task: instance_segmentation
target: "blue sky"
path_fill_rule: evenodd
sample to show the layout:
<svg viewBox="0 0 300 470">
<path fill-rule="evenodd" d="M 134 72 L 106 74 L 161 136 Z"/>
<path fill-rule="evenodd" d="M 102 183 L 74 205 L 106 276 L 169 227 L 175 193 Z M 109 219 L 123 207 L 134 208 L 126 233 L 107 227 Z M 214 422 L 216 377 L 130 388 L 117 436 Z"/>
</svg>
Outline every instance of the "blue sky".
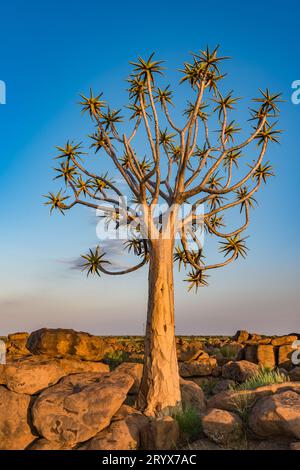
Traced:
<svg viewBox="0 0 300 470">
<path fill-rule="evenodd" d="M 298 215 L 300 106 L 291 104 L 291 83 L 300 78 L 299 21 L 300 6 L 295 2 L 285 3 L 274 1 L 245 3 L 216 1 L 212 3 L 197 1 L 168 3 L 155 1 L 150 3 L 102 2 L 88 0 L 84 2 L 74 1 L 29 2 L 12 1 L 1 6 L 1 51 L 0 78 L 7 84 L 7 105 L 0 105 L 0 213 L 1 217 L 0 334 L 18 330 L 33 330 L 43 326 L 54 327 L 70 327 L 102 334 L 133 334 L 142 332 L 145 323 L 147 278 L 146 270 L 121 278 L 88 279 L 72 267 L 72 261 L 97 242 L 92 215 L 89 211 L 77 210 L 62 217 L 55 213 L 51 218 L 41 196 L 56 187 L 52 181 L 54 146 L 63 144 L 68 138 L 80 140 L 91 130 L 77 105 L 79 93 L 92 87 L 105 93 L 112 106 L 119 107 L 125 103 L 126 78 L 131 70 L 127 62 L 156 50 L 158 57 L 167 61 L 167 74 L 171 81 L 177 80 L 178 71 L 191 52 L 212 45 L 220 44 L 222 53 L 233 58 L 224 67 L 228 73 L 227 87 L 246 99 L 256 96 L 258 87 L 281 91 L 286 101 L 282 106 L 280 126 L 284 130 L 280 146 L 271 147 L 267 156 L 274 165 L 276 176 L 259 195 L 259 206 L 253 214 L 251 226 L 248 231 L 250 252 L 247 259 L 213 274 L 209 288 L 201 289 L 197 295 L 188 292 L 181 276 L 176 276 L 176 328 L 178 333 L 209 334 L 232 333 L 240 327 L 259 332 L 281 333 L 299 330 L 299 222 Z M 184 100 L 184 91 L 178 91 L 178 100 Z M 241 122 L 245 123 L 245 112 L 240 112 Z"/>
</svg>

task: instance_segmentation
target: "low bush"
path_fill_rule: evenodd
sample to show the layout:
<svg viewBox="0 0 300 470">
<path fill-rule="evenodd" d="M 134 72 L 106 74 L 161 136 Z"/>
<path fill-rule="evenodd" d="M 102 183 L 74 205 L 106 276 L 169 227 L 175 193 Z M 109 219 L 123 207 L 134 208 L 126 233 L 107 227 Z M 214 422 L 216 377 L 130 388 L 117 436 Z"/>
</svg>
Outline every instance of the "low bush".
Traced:
<svg viewBox="0 0 300 470">
<path fill-rule="evenodd" d="M 239 415 L 242 420 L 245 427 L 247 427 L 249 418 L 250 412 L 255 400 L 255 395 L 253 394 L 249 394 L 245 395 L 241 394 L 237 394 L 236 396 L 232 397 L 232 402 L 235 409 L 234 411 Z"/>
<path fill-rule="evenodd" d="M 185 406 L 182 410 L 174 414 L 174 418 L 178 422 L 180 430 L 182 435 L 188 439 L 194 439 L 198 436 L 201 431 L 202 427 L 201 420 L 199 414 L 194 407 L 190 406 Z"/>
<path fill-rule="evenodd" d="M 235 391 L 242 390 L 252 390 L 264 386 L 283 383 L 289 381 L 289 377 L 284 374 L 278 370 L 266 368 L 261 367 L 258 372 L 249 377 L 246 381 L 241 384 L 236 385 L 230 388 Z"/>
<path fill-rule="evenodd" d="M 110 369 L 114 369 L 115 368 L 122 363 L 128 361 L 130 355 L 126 352 L 121 350 L 115 350 L 110 352 L 106 353 L 102 361 L 104 363 L 108 365 L 109 365 Z"/>
</svg>

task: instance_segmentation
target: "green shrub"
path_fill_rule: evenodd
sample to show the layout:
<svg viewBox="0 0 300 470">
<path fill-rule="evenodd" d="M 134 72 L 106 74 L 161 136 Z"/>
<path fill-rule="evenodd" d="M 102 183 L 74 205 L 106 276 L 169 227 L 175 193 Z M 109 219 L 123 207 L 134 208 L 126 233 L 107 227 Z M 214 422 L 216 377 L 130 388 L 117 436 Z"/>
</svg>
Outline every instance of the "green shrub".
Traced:
<svg viewBox="0 0 300 470">
<path fill-rule="evenodd" d="M 289 378 L 283 373 L 278 370 L 274 370 L 267 368 L 261 367 L 258 372 L 254 374 L 241 384 L 233 386 L 231 389 L 235 391 L 242 390 L 252 390 L 263 386 L 283 383 L 289 381 Z"/>
<path fill-rule="evenodd" d="M 110 369 L 114 369 L 115 368 L 122 363 L 128 361 L 130 355 L 126 352 L 121 350 L 115 350 L 110 352 L 106 353 L 102 361 L 104 363 L 108 365 L 109 365 Z"/>
<path fill-rule="evenodd" d="M 204 382 L 200 385 L 203 391 L 205 396 L 207 399 L 210 398 L 213 393 L 214 389 L 216 386 L 218 382 L 219 381 L 215 378 L 208 378 L 207 381 L 202 381 Z"/>
<path fill-rule="evenodd" d="M 230 387 L 230 390 L 236 392 L 242 391 L 253 390 L 263 386 L 283 383 L 289 381 L 288 377 L 280 371 L 262 367 L 257 372 L 247 379 L 244 383 L 235 385 Z M 244 422 L 245 426 L 247 426 L 250 410 L 254 403 L 255 399 L 255 394 L 238 394 L 232 397 L 232 402 L 236 411 Z"/>
<path fill-rule="evenodd" d="M 234 407 L 235 412 L 239 415 L 243 422 L 245 427 L 247 427 L 249 418 L 250 412 L 255 400 L 255 395 L 253 394 L 236 394 L 231 400 Z"/>
<path fill-rule="evenodd" d="M 236 359 L 238 355 L 238 349 L 236 345 L 234 344 L 228 344 L 221 347 L 220 350 L 221 353 L 224 358 L 230 360 L 236 360 Z"/>
<path fill-rule="evenodd" d="M 202 428 L 201 419 L 198 412 L 194 407 L 190 406 L 186 406 L 180 411 L 179 411 L 172 416 L 176 419 L 179 425 L 180 430 L 183 435 L 190 439 L 196 438 L 199 434 Z"/>
</svg>

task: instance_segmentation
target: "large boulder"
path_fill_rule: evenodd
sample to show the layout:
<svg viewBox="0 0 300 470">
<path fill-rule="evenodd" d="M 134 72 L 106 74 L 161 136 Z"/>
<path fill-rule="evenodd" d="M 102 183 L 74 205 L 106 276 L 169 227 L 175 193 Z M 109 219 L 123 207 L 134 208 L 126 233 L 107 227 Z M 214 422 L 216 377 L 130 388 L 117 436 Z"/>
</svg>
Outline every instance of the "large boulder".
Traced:
<svg viewBox="0 0 300 470">
<path fill-rule="evenodd" d="M 183 407 L 190 407 L 194 409 L 199 415 L 206 409 L 206 402 L 203 390 L 202 391 L 201 387 L 192 381 L 185 380 L 181 378 L 180 381 L 180 388 Z"/>
<path fill-rule="evenodd" d="M 11 390 L 19 393 L 23 393 L 33 395 L 52 385 L 56 384 L 62 377 L 71 374 L 83 372 L 96 372 L 100 374 L 109 372 L 109 367 L 105 364 L 88 361 L 84 361 L 72 359 L 60 359 L 50 358 L 46 356 L 30 356 L 30 357 L 19 359 L 0 366 L 0 382 L 5 385 Z"/>
<path fill-rule="evenodd" d="M 104 339 L 84 332 L 78 332 L 71 329 L 51 329 L 43 328 L 30 334 L 30 335 L 27 341 L 27 347 L 32 354 L 43 354 L 55 357 L 75 356 L 83 360 L 98 361 L 102 359 L 108 349 L 108 344 Z"/>
<path fill-rule="evenodd" d="M 209 357 L 200 361 L 196 361 L 187 363 L 183 362 L 179 363 L 179 372 L 182 377 L 198 377 L 212 375 L 213 371 L 217 366 L 217 362 L 215 358 Z"/>
<path fill-rule="evenodd" d="M 217 379 L 214 386 L 212 387 L 211 392 L 213 395 L 216 394 L 232 389 L 236 384 L 235 380 L 228 379 L 224 379 L 220 378 L 222 379 Z"/>
<path fill-rule="evenodd" d="M 249 419 L 249 425 L 252 431 L 259 437 L 282 436 L 290 436 L 300 439 L 300 395 L 292 391 L 285 391 L 287 392 L 280 393 L 260 399 L 254 406 L 251 411 Z"/>
<path fill-rule="evenodd" d="M 295 351 L 295 347 L 294 349 L 291 344 L 283 345 L 279 347 L 278 354 L 278 366 L 282 368 L 284 368 L 288 370 L 292 368 L 293 364 L 292 363 L 292 356 Z"/>
<path fill-rule="evenodd" d="M 241 343 L 242 343 L 248 340 L 250 335 L 246 330 L 238 330 L 234 336 L 233 339 L 238 342 Z"/>
<path fill-rule="evenodd" d="M 285 382 L 287 383 L 269 385 L 250 390 L 231 391 L 231 390 L 219 393 L 210 398 L 207 403 L 207 408 L 214 408 L 223 409 L 229 411 L 235 411 L 239 408 L 245 406 L 249 406 L 255 403 L 258 399 L 273 395 L 278 393 L 282 393 L 288 391 L 293 391 L 300 394 L 300 382 Z"/>
<path fill-rule="evenodd" d="M 17 333 L 9 334 L 7 340 L 6 347 L 7 345 L 7 356 L 10 357 L 20 357 L 30 355 L 30 351 L 28 350 L 26 346 L 29 335 L 28 333 L 24 332 L 19 332 Z"/>
<path fill-rule="evenodd" d="M 275 351 L 273 346 L 271 345 L 258 345 L 257 350 L 257 361 L 259 365 L 268 368 L 272 369 L 276 366 Z"/>
<path fill-rule="evenodd" d="M 194 340 L 188 341 L 180 337 L 176 339 L 176 347 L 178 360 L 183 362 L 187 360 L 190 360 L 195 354 L 202 353 L 204 345 L 202 341 L 196 340 Z"/>
<path fill-rule="evenodd" d="M 270 337 L 262 337 L 258 340 L 258 344 L 262 345 L 266 345 L 271 344 L 272 340 L 272 338 Z"/>
<path fill-rule="evenodd" d="M 126 404 L 123 404 L 116 413 L 112 416 L 111 421 L 111 422 L 124 420 L 131 416 L 141 415 L 145 418 L 146 422 L 148 421 L 148 417 L 142 414 L 140 411 L 133 407 Z"/>
<path fill-rule="evenodd" d="M 217 444 L 224 446 L 230 446 L 242 440 L 243 434 L 243 426 L 241 418 L 237 414 L 227 411 L 220 409 L 209 409 L 202 417 L 202 427 L 203 431 L 206 436 Z"/>
<path fill-rule="evenodd" d="M 237 382 L 243 382 L 249 378 L 257 373 L 259 369 L 258 365 L 245 360 L 239 361 L 231 361 L 226 364 L 222 367 L 222 378 L 233 380 Z"/>
<path fill-rule="evenodd" d="M 133 377 L 134 381 L 133 385 L 129 391 L 129 395 L 130 394 L 136 395 L 137 394 L 139 390 L 142 377 L 143 369 L 143 364 L 139 363 L 135 363 L 125 362 L 118 366 L 117 370 L 120 372 L 131 375 Z"/>
<path fill-rule="evenodd" d="M 298 367 L 294 367 L 289 373 L 289 376 L 292 381 L 300 381 L 300 366 L 296 366 Z"/>
<path fill-rule="evenodd" d="M 297 335 L 287 335 L 285 336 L 277 337 L 272 340 L 272 345 L 275 346 L 279 346 L 291 344 L 295 341 L 297 341 L 298 337 Z"/>
<path fill-rule="evenodd" d="M 243 354 L 244 346 L 240 344 L 237 342 L 231 342 L 233 343 L 226 344 L 220 348 L 219 355 L 220 353 L 220 359 L 217 361 L 222 365 L 229 361 L 235 361 L 243 359 Z"/>
<path fill-rule="evenodd" d="M 132 420 L 133 419 L 117 421 L 112 423 L 108 427 L 104 429 L 86 443 L 80 446 L 77 450 L 107 450 L 111 451 L 118 450 L 136 450 L 139 445 L 139 429 L 136 424 L 136 420 Z"/>
<path fill-rule="evenodd" d="M 254 343 L 258 343 L 260 340 L 261 342 L 262 336 L 256 333 L 252 333 L 250 336 L 249 340 L 250 340 Z"/>
<path fill-rule="evenodd" d="M 222 372 L 222 367 L 220 365 L 216 364 L 216 365 L 212 367 L 212 374 L 211 372 L 212 377 L 216 378 L 221 376 Z"/>
<path fill-rule="evenodd" d="M 162 418 L 154 419 L 156 418 L 149 419 L 148 424 L 141 429 L 141 443 L 142 449 L 149 450 L 171 450 L 176 448 L 180 433 L 178 424 L 176 420 L 168 416 Z"/>
<path fill-rule="evenodd" d="M 148 424 L 148 418 L 136 410 L 123 404 L 115 416 L 112 417 L 111 423 L 109 426 L 98 433 L 91 439 L 78 447 L 78 450 L 137 450 L 140 446 L 140 436 L 142 428 Z"/>
<path fill-rule="evenodd" d="M 8 334 L 7 338 L 8 342 L 19 341 L 23 340 L 27 341 L 28 337 L 29 337 L 29 333 L 27 332 L 16 332 L 14 333 Z"/>
<path fill-rule="evenodd" d="M 24 394 L 20 394 L 7 390 L 8 389 L 0 385 L 0 450 L 24 450 L 36 437 L 33 433 L 28 423 L 28 419 L 30 402 L 30 396 Z"/>
<path fill-rule="evenodd" d="M 126 398 L 128 392 L 134 384 L 134 377 L 117 369 L 109 374 L 88 373 L 74 374 L 63 378 L 59 383 L 43 391 L 34 402 L 32 409 L 33 422 L 40 435 L 49 440 L 71 446 L 86 441 L 94 436 L 109 425 L 112 417 L 120 407 Z"/>
<path fill-rule="evenodd" d="M 192 381 L 198 385 L 205 393 L 208 391 L 212 391 L 214 388 L 218 380 L 214 377 L 210 376 L 206 376 L 202 377 L 192 377 L 188 379 L 183 379 Z"/>
<path fill-rule="evenodd" d="M 203 359 L 207 359 L 209 356 L 206 352 L 201 349 L 194 347 L 190 347 L 189 349 L 183 350 L 179 352 L 178 357 L 179 362 L 187 362 L 202 361 Z"/>
<path fill-rule="evenodd" d="M 247 344 L 244 349 L 244 356 L 246 361 L 253 363 L 257 363 L 257 345 L 251 344 Z"/>
<path fill-rule="evenodd" d="M 275 351 L 274 346 L 270 344 L 264 345 L 265 344 L 252 345 L 254 344 L 245 346 L 245 359 L 250 362 L 256 363 L 263 367 L 274 368 L 276 364 Z"/>
</svg>

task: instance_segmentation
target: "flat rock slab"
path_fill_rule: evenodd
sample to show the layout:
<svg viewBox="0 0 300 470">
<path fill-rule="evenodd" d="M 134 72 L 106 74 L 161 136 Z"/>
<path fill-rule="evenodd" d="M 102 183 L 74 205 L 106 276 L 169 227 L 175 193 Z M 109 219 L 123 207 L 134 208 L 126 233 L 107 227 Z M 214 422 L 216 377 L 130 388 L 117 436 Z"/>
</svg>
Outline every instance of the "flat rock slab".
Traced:
<svg viewBox="0 0 300 470">
<path fill-rule="evenodd" d="M 215 358 L 208 357 L 208 358 L 204 357 L 204 358 L 198 361 L 188 362 L 179 362 L 179 370 L 180 376 L 184 378 L 189 377 L 198 377 L 212 375 L 213 371 L 217 366 L 217 362 Z"/>
<path fill-rule="evenodd" d="M 100 374 L 109 372 L 109 367 L 105 364 L 98 362 L 84 361 L 72 359 L 57 359 L 44 356 L 32 356 L 32 357 L 16 360 L 0 366 L 0 383 L 6 385 L 9 389 L 18 393 L 23 393 L 31 395 L 38 393 L 48 387 L 57 383 L 63 377 L 67 375 L 82 372 L 96 372 Z"/>
<path fill-rule="evenodd" d="M 118 410 L 126 398 L 128 392 L 134 384 L 134 377 L 117 369 L 109 374 L 103 375 L 84 373 L 71 375 L 61 379 L 60 383 L 49 388 L 40 394 L 34 403 L 32 410 L 33 423 L 40 435 L 50 441 L 58 442 L 71 447 L 78 443 L 87 441 L 109 425 L 112 417 Z"/>
<path fill-rule="evenodd" d="M 275 346 L 280 346 L 284 345 L 291 344 L 295 341 L 297 341 L 298 337 L 297 335 L 288 335 L 286 336 L 278 337 L 273 339 L 272 341 L 272 345 Z"/>
</svg>

